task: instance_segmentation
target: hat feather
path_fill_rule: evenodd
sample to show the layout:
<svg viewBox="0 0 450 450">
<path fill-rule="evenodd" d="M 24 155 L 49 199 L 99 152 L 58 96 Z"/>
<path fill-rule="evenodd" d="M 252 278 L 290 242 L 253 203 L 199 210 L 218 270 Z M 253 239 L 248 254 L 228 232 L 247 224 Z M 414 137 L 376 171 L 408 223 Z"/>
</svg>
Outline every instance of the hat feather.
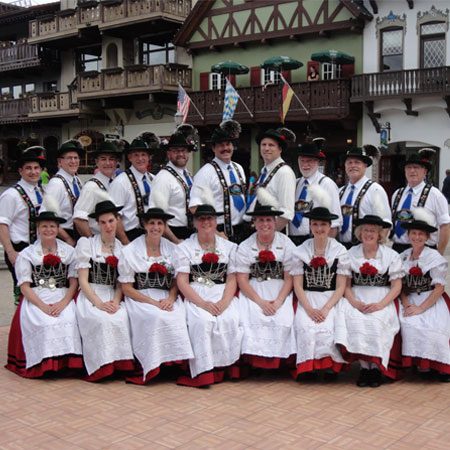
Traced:
<svg viewBox="0 0 450 450">
<path fill-rule="evenodd" d="M 49 211 L 54 212 L 56 216 L 60 216 L 60 210 L 59 205 L 56 199 L 50 194 L 44 194 L 43 199 L 41 211 Z"/>
<path fill-rule="evenodd" d="M 311 197 L 315 204 L 315 206 L 321 206 L 326 208 L 329 210 L 331 206 L 331 199 L 329 194 L 326 189 L 325 189 L 321 186 L 318 184 L 312 184 L 308 189 L 308 191 Z"/>
<path fill-rule="evenodd" d="M 436 150 L 432 148 L 423 148 L 419 150 L 418 151 L 418 152 L 422 158 L 429 159 L 427 160 L 431 159 L 436 152 Z"/>
<path fill-rule="evenodd" d="M 219 127 L 228 134 L 234 137 L 238 138 L 242 130 L 240 123 L 234 120 L 225 120 L 220 123 Z"/>
<path fill-rule="evenodd" d="M 156 190 L 152 190 L 151 197 L 150 196 L 151 203 L 153 207 L 161 209 L 164 211 L 167 211 L 169 206 L 168 201 L 168 196 L 161 191 Z"/>
<path fill-rule="evenodd" d="M 286 137 L 286 142 L 293 144 L 296 140 L 296 136 L 294 132 L 291 130 L 285 127 L 283 127 L 276 130 Z"/>
<path fill-rule="evenodd" d="M 425 208 L 421 207 L 417 207 L 412 210 L 412 214 L 413 214 L 415 220 L 420 221 L 426 222 L 429 226 L 434 226 L 433 222 L 433 215 Z"/>
<path fill-rule="evenodd" d="M 140 134 L 137 138 L 137 139 L 141 139 L 145 141 L 149 147 L 150 149 L 154 150 L 159 148 L 160 144 L 160 138 L 154 133 L 149 131 L 145 131 Z"/>
<path fill-rule="evenodd" d="M 198 186 L 201 192 L 199 197 L 203 205 L 204 204 L 209 205 L 215 208 L 215 203 L 214 198 L 212 192 L 209 187 L 203 186 Z"/>
<path fill-rule="evenodd" d="M 382 219 L 384 219 L 385 213 L 385 211 L 379 191 L 375 191 L 375 193 L 373 197 L 373 204 L 375 215 L 376 215 Z"/>
<path fill-rule="evenodd" d="M 363 151 L 364 149 L 365 154 L 373 159 L 377 159 L 381 156 L 381 152 L 380 151 L 376 146 L 369 144 L 363 146 Z"/>
<path fill-rule="evenodd" d="M 278 206 L 278 202 L 276 198 L 271 194 L 270 194 L 266 188 L 261 187 L 257 189 L 257 201 L 263 206 L 269 206 L 275 208 L 279 207 Z"/>
<path fill-rule="evenodd" d="M 175 133 L 180 133 L 184 136 L 186 140 L 190 138 L 195 140 L 198 136 L 198 131 L 193 125 L 189 124 L 184 124 L 180 125 L 175 129 Z"/>
<path fill-rule="evenodd" d="M 124 139 L 114 139 L 110 140 L 116 147 L 119 151 L 123 152 L 128 148 L 130 144 Z"/>
</svg>

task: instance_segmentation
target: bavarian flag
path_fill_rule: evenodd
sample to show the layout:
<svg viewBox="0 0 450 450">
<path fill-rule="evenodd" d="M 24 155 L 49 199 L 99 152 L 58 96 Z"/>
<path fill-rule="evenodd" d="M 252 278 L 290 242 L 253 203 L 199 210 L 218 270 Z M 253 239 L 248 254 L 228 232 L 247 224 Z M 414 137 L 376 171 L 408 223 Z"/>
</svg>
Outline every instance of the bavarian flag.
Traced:
<svg viewBox="0 0 450 450">
<path fill-rule="evenodd" d="M 291 101 L 294 94 L 294 92 L 290 86 L 281 74 L 280 75 L 281 97 L 280 117 L 282 123 L 284 123 L 285 118 L 289 110 Z"/>
<path fill-rule="evenodd" d="M 222 122 L 223 121 L 232 119 L 239 99 L 239 95 L 230 82 L 227 77 L 226 81 L 226 85 L 224 103 Z"/>
</svg>

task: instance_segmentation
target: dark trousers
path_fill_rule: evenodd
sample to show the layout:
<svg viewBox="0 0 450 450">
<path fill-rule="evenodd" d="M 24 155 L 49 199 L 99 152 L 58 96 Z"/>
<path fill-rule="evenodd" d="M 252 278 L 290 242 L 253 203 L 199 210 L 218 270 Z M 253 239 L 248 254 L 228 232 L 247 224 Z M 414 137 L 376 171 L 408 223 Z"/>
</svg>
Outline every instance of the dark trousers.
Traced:
<svg viewBox="0 0 450 450">
<path fill-rule="evenodd" d="M 177 227 L 168 225 L 170 229 L 178 239 L 188 239 L 195 231 L 195 229 L 186 227 Z"/>
<path fill-rule="evenodd" d="M 17 279 L 15 273 L 14 267 L 9 259 L 7 254 L 5 250 L 4 255 L 5 262 L 12 276 L 13 282 L 14 283 L 13 290 L 17 285 Z M 12 243 L 12 245 L 15 251 L 19 252 L 25 248 L 29 246 L 29 243 L 24 242 L 20 242 L 18 243 Z"/>
<path fill-rule="evenodd" d="M 338 241 L 348 250 L 357 245 L 359 245 L 359 242 L 355 244 L 351 242 L 342 242 Z"/>
<path fill-rule="evenodd" d="M 145 230 L 140 228 L 136 228 L 131 230 L 125 231 L 126 234 L 128 239 L 130 240 L 130 242 L 134 240 L 140 236 L 144 234 L 145 234 Z"/>
<path fill-rule="evenodd" d="M 252 228 L 250 223 L 245 223 L 236 225 L 232 227 L 233 231 L 232 236 L 228 236 L 230 241 L 238 244 L 248 238 L 255 230 Z M 218 224 L 217 227 L 217 231 L 224 232 L 224 224 Z"/>
<path fill-rule="evenodd" d="M 76 242 L 79 240 L 80 236 L 80 235 L 76 229 L 77 228 L 71 229 L 67 229 L 63 228 L 66 233 Z"/>
<path fill-rule="evenodd" d="M 288 236 L 295 245 L 298 246 L 300 245 L 308 239 L 313 237 L 311 236 L 313 235 L 290 235 Z"/>
<path fill-rule="evenodd" d="M 412 245 L 410 244 L 406 244 L 394 243 L 392 247 L 392 249 L 399 253 L 399 254 L 408 249 L 412 247 Z M 428 247 L 433 249 L 437 249 L 437 247 L 436 245 L 432 246 L 426 245 Z"/>
</svg>

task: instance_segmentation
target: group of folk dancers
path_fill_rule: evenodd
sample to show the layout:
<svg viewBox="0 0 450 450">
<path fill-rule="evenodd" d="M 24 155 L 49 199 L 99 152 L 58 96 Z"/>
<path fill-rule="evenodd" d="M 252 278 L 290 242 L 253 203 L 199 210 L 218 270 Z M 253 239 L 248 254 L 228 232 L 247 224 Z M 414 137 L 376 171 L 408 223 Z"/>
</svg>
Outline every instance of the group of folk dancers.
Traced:
<svg viewBox="0 0 450 450">
<path fill-rule="evenodd" d="M 231 160 L 239 136 L 239 125 L 229 121 L 215 129 L 210 140 L 215 157 L 193 177 L 186 168 L 190 152 L 196 149 L 192 126 L 181 126 L 165 143 L 149 132 L 130 143 L 105 141 L 94 154 L 98 172 L 83 187 L 77 175 L 83 148 L 76 140 L 63 143 L 58 154 L 59 170 L 43 194 L 38 185 L 43 160 L 41 148 L 29 148 L 22 154 L 19 165 L 20 181 L 0 196 L 0 238 L 21 299 L 10 328 L 7 368 L 24 377 L 38 377 L 54 372 L 77 375 L 91 381 L 119 375 L 136 384 L 146 384 L 163 370 L 175 372 L 179 385 L 202 386 L 251 374 L 253 369 L 288 369 L 296 379 L 315 378 L 321 371 L 331 382 L 355 360 L 360 363 L 357 386 L 379 387 L 383 376 L 397 380 L 406 368 L 415 367 L 424 378 L 436 374 L 441 382 L 450 381 L 450 317 L 445 288 L 448 261 L 442 256 L 448 241 L 450 220 L 446 198 L 425 179 L 431 167 L 428 148 L 409 156 L 404 165 L 408 185 L 394 193 L 391 208 L 383 188 L 365 176 L 375 154 L 372 148 L 351 148 L 344 157 L 349 183 L 339 191 L 334 182 L 318 170 L 325 157 L 318 140 L 298 146 L 300 179 L 280 156 L 294 138 L 288 129 L 269 129 L 256 138 L 265 164 L 257 181 L 247 184 L 243 168 Z M 147 172 L 151 155 L 160 148 L 167 152 L 168 163 L 154 177 Z M 117 177 L 113 176 L 123 151 L 131 166 Z M 394 248 L 385 244 L 389 233 Z"/>
</svg>

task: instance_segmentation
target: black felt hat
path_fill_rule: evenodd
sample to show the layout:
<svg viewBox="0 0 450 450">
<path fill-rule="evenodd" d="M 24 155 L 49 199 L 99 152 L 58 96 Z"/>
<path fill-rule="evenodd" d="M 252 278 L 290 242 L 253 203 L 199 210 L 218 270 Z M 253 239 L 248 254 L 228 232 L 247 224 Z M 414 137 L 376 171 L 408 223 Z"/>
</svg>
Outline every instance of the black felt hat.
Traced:
<svg viewBox="0 0 450 450">
<path fill-rule="evenodd" d="M 219 127 L 218 127 L 214 129 L 214 130 L 211 137 L 211 142 L 213 145 L 217 143 L 230 141 L 228 142 L 235 142 L 238 140 L 238 136 L 232 134 L 226 130 L 223 129 Z"/>
<path fill-rule="evenodd" d="M 88 215 L 90 218 L 94 218 L 97 219 L 100 215 L 108 213 L 116 213 L 121 210 L 122 210 L 123 206 L 116 206 L 113 202 L 109 200 L 105 200 L 100 202 L 96 204 L 94 212 Z"/>
<path fill-rule="evenodd" d="M 92 153 L 93 157 L 96 158 L 100 155 L 103 154 L 108 154 L 116 156 L 119 160 L 122 156 L 122 153 L 117 147 L 115 143 L 111 141 L 102 141 L 99 146 L 98 149 L 93 152 Z"/>
<path fill-rule="evenodd" d="M 392 225 L 388 222 L 383 221 L 383 219 L 376 215 L 366 215 L 362 218 L 360 218 L 355 221 L 355 227 L 365 224 L 377 225 L 382 227 L 383 228 L 390 228 Z"/>
<path fill-rule="evenodd" d="M 256 138 L 256 141 L 259 146 L 261 142 L 264 138 L 270 138 L 274 140 L 279 144 L 282 149 L 282 150 L 286 150 L 288 145 L 288 141 L 286 136 L 281 130 L 275 129 L 269 129 L 264 132 L 259 134 Z"/>
<path fill-rule="evenodd" d="M 190 151 L 196 151 L 197 147 L 195 141 L 187 138 L 183 133 L 179 132 L 175 132 L 165 143 L 162 139 L 162 147 L 169 151 L 173 147 L 182 147 L 186 148 Z"/>
<path fill-rule="evenodd" d="M 151 150 L 145 140 L 140 138 L 137 138 L 132 141 L 130 145 L 126 150 L 126 154 L 130 154 L 134 151 L 144 151 L 150 154 Z"/>
<path fill-rule="evenodd" d="M 57 222 L 58 224 L 66 222 L 65 218 L 60 217 L 53 211 L 42 211 L 38 216 L 32 217 L 31 216 L 29 220 L 32 222 L 49 221 Z"/>
<path fill-rule="evenodd" d="M 326 158 L 325 154 L 324 154 L 314 142 L 310 143 L 305 143 L 299 147 L 299 148 L 297 152 L 297 156 L 316 158 L 320 160 L 325 160 Z"/>
<path fill-rule="evenodd" d="M 33 146 L 26 149 L 21 155 L 18 163 L 19 167 L 23 167 L 24 164 L 28 162 L 37 162 L 42 167 L 44 167 L 46 163 L 46 159 L 41 155 L 45 150 L 42 146 Z"/>
<path fill-rule="evenodd" d="M 246 214 L 249 216 L 279 216 L 283 214 L 283 212 L 278 210 L 273 206 L 269 205 L 261 205 L 260 203 L 256 203 L 256 205 L 253 212 L 247 212 Z"/>
<path fill-rule="evenodd" d="M 338 215 L 334 214 L 333 214 L 325 207 L 316 207 L 311 210 L 303 214 L 303 217 L 305 217 L 311 220 L 317 220 L 325 222 L 330 222 L 338 218 Z"/>
<path fill-rule="evenodd" d="M 401 227 L 407 230 L 421 230 L 430 233 L 437 232 L 438 228 L 431 225 L 425 221 L 421 220 L 415 220 L 415 219 L 409 222 L 402 222 L 400 223 Z"/>
<path fill-rule="evenodd" d="M 63 143 L 59 149 L 57 153 L 57 158 L 61 158 L 63 157 L 65 153 L 72 152 L 77 152 L 79 157 L 82 158 L 85 154 L 85 150 L 81 142 L 75 139 L 71 139 Z"/>
<path fill-rule="evenodd" d="M 352 147 L 346 154 L 344 160 L 351 157 L 359 159 L 366 163 L 368 167 L 372 165 L 373 161 L 371 157 L 367 155 L 366 151 L 364 148 L 358 147 Z"/>
<path fill-rule="evenodd" d="M 429 171 L 431 169 L 432 165 L 430 159 L 424 155 L 422 155 L 418 153 L 411 153 L 405 161 L 404 163 L 404 167 L 405 167 L 410 164 L 416 164 L 420 165 L 424 167 Z"/>
<path fill-rule="evenodd" d="M 155 219 L 161 219 L 165 221 L 169 220 L 175 217 L 174 215 L 166 213 L 162 208 L 154 207 L 155 208 L 150 208 L 145 212 L 141 214 L 139 214 L 139 217 L 144 220 Z"/>
<path fill-rule="evenodd" d="M 209 204 L 200 204 L 202 205 L 198 205 L 196 210 L 193 214 L 194 217 L 196 217 L 208 215 L 215 216 L 219 216 L 223 215 L 223 212 L 217 212 L 213 206 Z"/>
</svg>

